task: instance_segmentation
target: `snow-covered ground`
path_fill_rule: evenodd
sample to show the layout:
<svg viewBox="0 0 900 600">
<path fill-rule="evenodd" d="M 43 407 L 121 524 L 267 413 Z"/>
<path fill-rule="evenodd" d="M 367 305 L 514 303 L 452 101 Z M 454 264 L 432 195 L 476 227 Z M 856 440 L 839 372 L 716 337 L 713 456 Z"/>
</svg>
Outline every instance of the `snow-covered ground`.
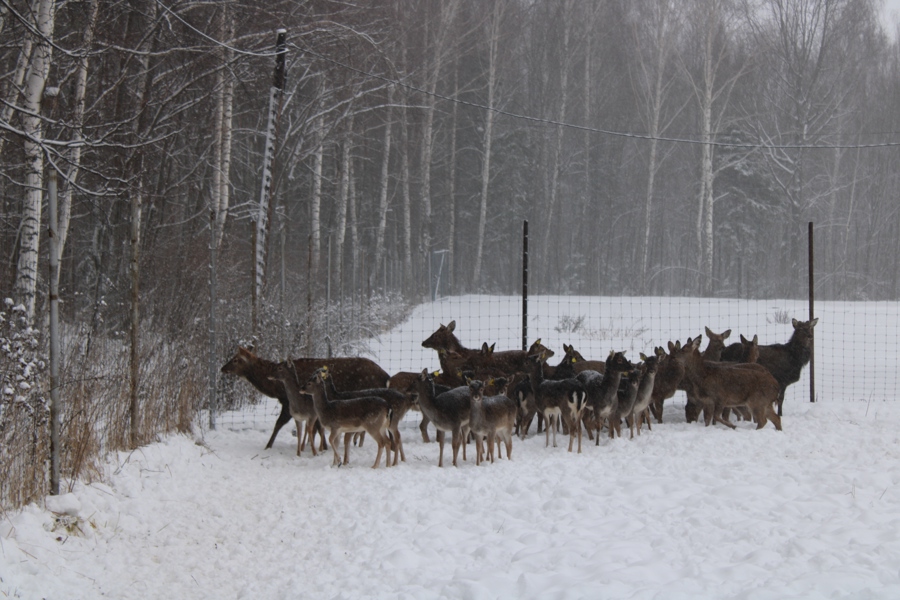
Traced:
<svg viewBox="0 0 900 600">
<path fill-rule="evenodd" d="M 438 445 L 422 443 L 413 413 L 402 425 L 407 461 L 395 468 L 372 470 L 374 444 L 351 449 L 351 465 L 332 469 L 332 455 L 295 457 L 295 441 L 285 427 L 272 450 L 264 451 L 278 403 L 269 399 L 241 415 L 222 415 L 217 431 L 198 430 L 194 439 L 174 436 L 138 450 L 109 457 L 105 483 L 76 483 L 72 493 L 3 516 L 0 525 L 0 596 L 18 598 L 500 598 L 900 598 L 900 404 L 875 398 L 842 398 L 811 404 L 795 390 L 785 402 L 784 432 L 739 422 L 737 430 L 683 423 L 683 394 L 667 402 L 666 421 L 638 438 L 586 443 L 581 455 L 545 445 L 543 436 L 514 441 L 512 459 L 476 467 L 472 455 L 459 467 L 437 468 Z M 417 345 L 439 322 L 448 323 L 446 302 L 419 308 L 409 322 L 372 347 L 377 356 L 405 335 Z M 589 340 L 553 331 L 552 316 L 539 336 L 553 349 L 569 342 L 600 351 L 625 340 Z M 457 305 L 457 332 L 466 344 L 476 316 Z M 639 341 L 660 344 L 664 335 L 649 319 Z M 420 368 L 411 360 L 384 357 L 388 370 Z M 684 331 L 672 331 L 674 339 L 699 332 L 690 315 L 683 315 Z M 764 342 L 785 341 L 791 325 L 780 325 L 781 339 L 760 333 Z M 516 347 L 521 340 L 486 336 L 500 347 Z M 734 336 L 755 331 L 736 324 Z M 711 329 L 724 329 L 712 315 Z M 869 368 L 861 358 L 851 367 Z"/>
</svg>

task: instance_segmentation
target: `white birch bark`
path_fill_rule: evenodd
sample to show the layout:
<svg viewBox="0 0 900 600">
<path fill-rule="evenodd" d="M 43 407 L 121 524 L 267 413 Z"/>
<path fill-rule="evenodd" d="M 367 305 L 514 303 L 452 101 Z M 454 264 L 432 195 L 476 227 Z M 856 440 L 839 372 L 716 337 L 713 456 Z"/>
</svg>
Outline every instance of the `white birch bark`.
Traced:
<svg viewBox="0 0 900 600">
<path fill-rule="evenodd" d="M 34 41 L 31 35 L 26 34 L 20 50 L 15 69 L 8 92 L 5 104 L 0 111 L 0 122 L 10 123 L 20 96 L 28 68 L 31 63 Z M 32 0 L 31 8 L 27 16 L 32 17 L 28 23 L 29 27 L 35 28 L 36 24 L 34 20 L 39 15 L 39 7 L 41 0 Z M 0 153 L 2 153 L 5 141 L 5 137 L 0 137 Z"/>
<path fill-rule="evenodd" d="M 40 116 L 42 99 L 50 65 L 54 23 L 53 0 L 40 0 L 35 19 L 36 27 L 39 37 L 34 47 L 32 58 L 26 79 L 23 100 L 23 130 L 25 134 L 24 146 L 26 166 L 25 180 L 26 188 L 20 230 L 19 256 L 16 275 L 16 295 L 25 308 L 25 318 L 30 325 L 34 322 L 43 191 L 43 173 L 44 165 L 42 144 L 43 130 Z"/>
<path fill-rule="evenodd" d="M 453 102 L 451 107 L 449 164 L 448 175 L 448 197 L 449 209 L 447 230 L 448 242 L 448 278 L 450 290 L 455 290 L 455 262 L 456 196 L 457 135 L 457 120 L 458 102 Z M 458 66 L 455 60 L 453 65 L 454 79 L 454 86 L 453 97 L 457 98 L 459 90 L 458 81 Z"/>
</svg>

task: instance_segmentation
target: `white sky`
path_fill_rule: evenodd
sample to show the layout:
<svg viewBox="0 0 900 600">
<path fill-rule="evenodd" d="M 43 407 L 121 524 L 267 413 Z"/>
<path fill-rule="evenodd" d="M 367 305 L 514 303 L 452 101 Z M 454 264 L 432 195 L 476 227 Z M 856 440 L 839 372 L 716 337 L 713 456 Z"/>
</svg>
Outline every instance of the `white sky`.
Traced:
<svg viewBox="0 0 900 600">
<path fill-rule="evenodd" d="M 895 33 L 895 24 L 900 18 L 900 0 L 883 0 L 882 17 L 885 24 L 885 28 L 888 34 L 894 37 Z"/>
</svg>

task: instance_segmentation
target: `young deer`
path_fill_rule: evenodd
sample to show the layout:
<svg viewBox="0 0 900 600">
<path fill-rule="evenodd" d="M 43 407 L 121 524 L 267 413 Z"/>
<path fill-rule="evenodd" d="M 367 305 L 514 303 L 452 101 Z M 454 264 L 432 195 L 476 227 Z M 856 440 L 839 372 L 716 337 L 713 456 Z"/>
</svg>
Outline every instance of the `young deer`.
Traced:
<svg viewBox="0 0 900 600">
<path fill-rule="evenodd" d="M 381 398 L 387 402 L 391 409 L 390 431 L 392 435 L 393 463 L 395 467 L 398 463 L 398 457 L 405 463 L 405 454 L 403 448 L 401 435 L 399 429 L 399 423 L 410 409 L 416 404 L 415 397 L 410 394 L 405 394 L 396 389 L 386 388 L 374 388 L 339 392 L 336 388 L 332 379 L 327 376 L 328 394 L 330 399 L 337 400 L 344 400 L 361 397 L 372 396 Z M 390 451 L 386 460 L 390 461 Z"/>
<path fill-rule="evenodd" d="M 792 318 L 793 333 L 786 344 L 758 345 L 759 356 L 757 362 L 768 370 L 778 382 L 780 389 L 777 401 L 778 408 L 777 413 L 781 416 L 786 388 L 799 380 L 803 368 L 809 362 L 812 352 L 814 328 L 818 322 L 817 318 L 810 321 L 802 322 Z M 736 361 L 742 359 L 744 350 L 739 344 L 731 344 L 723 354 L 723 360 L 730 361 Z"/>
<path fill-rule="evenodd" d="M 473 389 L 471 399 L 471 410 L 468 428 L 475 437 L 476 445 L 476 465 L 480 465 L 484 458 L 483 439 L 486 438 L 488 459 L 493 463 L 495 442 L 499 451 L 501 441 L 506 444 L 507 459 L 511 459 L 512 435 L 517 413 L 516 402 L 502 393 L 498 395 L 484 396 L 482 390 L 478 393 Z"/>
<path fill-rule="evenodd" d="M 643 354 L 640 355 L 644 364 L 643 369 L 643 373 L 632 413 L 632 417 L 628 424 L 631 430 L 631 437 L 634 437 L 635 420 L 638 436 L 641 432 L 642 423 L 646 422 L 648 429 L 651 429 L 649 408 L 654 387 L 655 379 L 659 364 L 659 352 L 663 352 L 660 347 L 654 355 L 648 357 Z"/>
<path fill-rule="evenodd" d="M 543 357 L 539 355 L 529 356 L 528 373 L 536 406 L 544 415 L 546 439 L 545 447 L 550 445 L 550 430 L 553 429 L 553 447 L 557 447 L 556 438 L 556 423 L 560 418 L 569 433 L 569 442 L 568 451 L 572 452 L 574 440 L 577 435 L 578 442 L 578 453 L 582 453 L 581 444 L 582 439 L 581 422 L 586 396 L 584 385 L 578 380 L 573 378 L 562 380 L 545 380 L 543 376 Z"/>
<path fill-rule="evenodd" d="M 268 379 L 283 386 L 288 399 L 287 405 L 291 416 L 295 421 L 297 432 L 297 457 L 301 456 L 307 439 L 309 440 L 313 456 L 317 456 L 314 440 L 315 431 L 319 431 L 323 446 L 325 446 L 325 438 L 321 423 L 318 420 L 317 414 L 311 397 L 305 394 L 291 394 L 288 390 L 288 383 L 282 382 L 282 377 L 290 377 L 292 381 L 296 381 L 296 369 L 293 362 L 289 359 L 277 365 L 274 373 Z M 328 450 L 326 445 L 322 450 Z"/>
<path fill-rule="evenodd" d="M 685 366 L 685 377 L 691 381 L 698 398 L 712 413 L 714 422 L 718 422 L 735 429 L 733 424 L 721 415 L 724 407 L 747 406 L 760 429 L 771 419 L 777 430 L 781 430 L 781 418 L 774 412 L 773 403 L 777 400 L 779 386 L 774 377 L 763 368 L 751 364 L 739 365 L 722 362 L 705 361 L 698 350 L 702 336 L 688 341 L 680 352 L 676 353 L 673 358 Z"/>
<path fill-rule="evenodd" d="M 577 378 L 584 385 L 587 395 L 585 414 L 591 417 L 585 421 L 586 428 L 592 428 L 596 430 L 596 445 L 599 445 L 600 432 L 604 421 L 609 421 L 609 438 L 613 437 L 613 426 L 611 421 L 618 405 L 617 391 L 623 374 L 634 367 L 622 352 L 611 351 L 605 362 L 603 375 L 594 370 L 583 371 L 578 374 Z"/>
<path fill-rule="evenodd" d="M 457 459 L 460 446 L 464 440 L 464 431 L 469 422 L 471 406 L 471 389 L 467 386 L 457 387 L 438 395 L 435 390 L 434 376 L 425 369 L 419 376 L 416 382 L 410 390 L 416 392 L 420 408 L 435 426 L 437 432 L 436 436 L 440 447 L 439 462 L 439 467 L 443 467 L 443 460 L 445 433 L 450 431 L 453 454 L 453 466 L 457 466 Z M 465 460 L 465 449 L 463 445 L 463 460 Z"/>
<path fill-rule="evenodd" d="M 391 467 L 389 456 L 392 442 L 390 433 L 391 409 L 388 403 L 382 398 L 367 396 L 343 400 L 329 400 L 325 382 L 330 376 L 327 368 L 321 368 L 310 378 L 302 389 L 291 390 L 311 395 L 319 418 L 330 431 L 329 439 L 334 453 L 333 463 L 339 466 L 349 464 L 349 442 L 353 433 L 365 431 L 377 444 L 377 454 L 372 469 L 377 468 L 380 462 L 382 453 L 386 452 L 385 467 Z M 340 433 L 344 433 L 344 457 L 342 463 L 337 449 Z"/>
</svg>

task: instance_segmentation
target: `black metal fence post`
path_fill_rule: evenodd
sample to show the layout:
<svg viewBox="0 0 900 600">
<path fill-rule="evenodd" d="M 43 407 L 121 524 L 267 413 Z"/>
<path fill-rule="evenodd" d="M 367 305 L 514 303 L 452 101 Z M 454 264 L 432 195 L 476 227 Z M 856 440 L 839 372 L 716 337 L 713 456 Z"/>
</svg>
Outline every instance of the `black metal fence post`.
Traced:
<svg viewBox="0 0 900 600">
<path fill-rule="evenodd" d="M 809 313 L 808 318 L 810 322 L 814 319 L 814 247 L 813 222 L 808 222 L 808 259 Z M 811 329 L 811 339 L 809 368 L 810 386 L 810 402 L 816 402 L 815 387 L 815 370 L 814 349 L 815 347 L 813 329 Z"/>
<path fill-rule="evenodd" d="M 528 221 L 524 219 L 523 226 L 523 258 L 522 289 L 522 350 L 528 350 L 527 337 L 528 294 Z"/>
</svg>

